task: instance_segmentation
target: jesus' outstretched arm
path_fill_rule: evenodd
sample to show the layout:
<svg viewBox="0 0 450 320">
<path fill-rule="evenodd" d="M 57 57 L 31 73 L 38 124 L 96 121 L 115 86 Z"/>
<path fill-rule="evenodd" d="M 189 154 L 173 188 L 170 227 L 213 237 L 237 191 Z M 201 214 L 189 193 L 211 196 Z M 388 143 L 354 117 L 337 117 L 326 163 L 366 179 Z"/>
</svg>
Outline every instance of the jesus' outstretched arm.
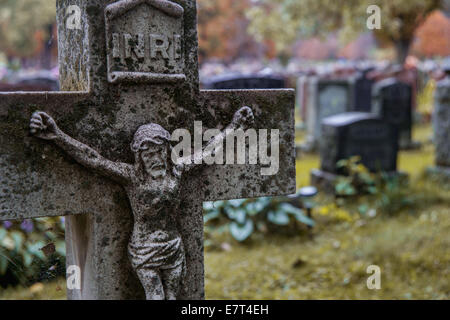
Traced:
<svg viewBox="0 0 450 320">
<path fill-rule="evenodd" d="M 113 162 L 103 157 L 96 151 L 90 147 L 72 138 L 59 129 L 54 119 L 44 112 L 38 111 L 33 114 L 30 121 L 30 128 L 33 135 L 41 139 L 52 141 L 78 162 L 78 163 L 118 182 L 122 184 L 128 183 L 130 179 L 131 165 L 124 163 Z"/>
<path fill-rule="evenodd" d="M 212 155 L 213 152 L 218 152 L 223 146 L 224 142 L 227 138 L 228 135 L 232 135 L 234 130 L 245 130 L 253 124 L 254 120 L 254 115 L 252 109 L 246 106 L 240 109 L 234 114 L 232 122 L 222 131 L 217 135 L 212 138 L 200 152 L 196 152 L 187 159 L 182 158 L 180 162 L 185 164 L 184 169 L 186 171 L 188 171 L 196 166 L 196 164 L 203 163 L 203 159 Z"/>
</svg>

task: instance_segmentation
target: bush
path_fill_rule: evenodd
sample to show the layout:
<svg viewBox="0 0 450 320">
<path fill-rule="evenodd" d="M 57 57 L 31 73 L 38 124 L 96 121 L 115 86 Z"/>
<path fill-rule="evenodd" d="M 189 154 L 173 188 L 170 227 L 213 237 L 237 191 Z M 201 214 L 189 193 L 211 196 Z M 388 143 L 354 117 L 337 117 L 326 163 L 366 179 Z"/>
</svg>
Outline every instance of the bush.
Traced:
<svg viewBox="0 0 450 320">
<path fill-rule="evenodd" d="M 376 181 L 374 175 L 370 173 L 368 169 L 364 165 L 360 163 L 361 158 L 359 156 L 355 156 L 348 159 L 340 160 L 337 164 L 338 169 L 345 174 L 337 179 L 335 186 L 335 194 L 338 196 L 354 196 L 364 194 L 373 194 L 377 193 L 376 185 Z"/>
<path fill-rule="evenodd" d="M 302 209 L 288 202 L 288 198 L 276 198 L 262 197 L 264 198 L 211 202 L 204 204 L 204 221 L 207 227 L 216 229 L 220 231 L 228 230 L 235 240 L 242 242 L 249 238 L 256 232 L 281 231 L 292 228 L 296 229 L 299 224 L 311 227 L 315 224 L 313 220 L 306 215 Z"/>
<path fill-rule="evenodd" d="M 374 209 L 386 213 L 396 213 L 408 207 L 413 205 L 413 198 L 410 196 L 411 192 L 409 185 L 408 179 L 400 173 L 394 174 L 390 174 L 385 172 L 371 173 L 365 166 L 360 163 L 360 157 L 352 157 L 349 159 L 338 161 L 338 167 L 347 175 L 338 177 L 335 186 L 335 193 L 337 197 L 355 197 L 363 195 L 370 195 L 374 203 Z M 362 215 L 366 214 L 371 209 L 368 204 L 360 206 L 359 211 Z"/>
<path fill-rule="evenodd" d="M 19 222 L 4 221 L 0 228 L 0 286 L 17 285 L 17 284 L 26 285 L 34 282 L 52 278 L 65 274 L 65 253 L 64 230 L 64 220 L 61 218 L 41 218 L 43 219 L 26 220 Z"/>
</svg>

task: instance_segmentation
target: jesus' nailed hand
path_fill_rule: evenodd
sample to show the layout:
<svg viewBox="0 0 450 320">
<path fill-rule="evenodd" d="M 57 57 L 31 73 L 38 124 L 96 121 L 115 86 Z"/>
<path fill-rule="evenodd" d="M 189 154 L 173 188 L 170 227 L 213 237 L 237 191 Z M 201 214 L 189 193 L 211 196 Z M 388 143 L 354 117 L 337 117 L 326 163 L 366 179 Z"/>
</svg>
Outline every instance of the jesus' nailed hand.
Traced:
<svg viewBox="0 0 450 320">
<path fill-rule="evenodd" d="M 52 141 L 82 165 L 116 181 L 122 185 L 128 196 L 134 217 L 134 225 L 128 249 L 132 265 L 145 290 L 147 300 L 173 300 L 177 298 L 182 280 L 185 273 L 185 254 L 181 236 L 177 228 L 176 217 L 181 214 L 179 193 L 182 174 L 194 167 L 196 158 L 206 156 L 204 152 L 192 155 L 191 163 L 173 163 L 170 158 L 171 152 L 170 133 L 159 125 L 152 123 L 141 126 L 136 132 L 130 147 L 135 156 L 135 165 L 126 163 L 114 162 L 102 157 L 98 152 L 86 145 L 72 138 L 59 129 L 54 119 L 43 111 L 33 113 L 30 122 L 31 133 L 38 138 Z M 254 117 L 252 110 L 248 107 L 244 107 L 236 112 L 230 125 L 222 132 L 211 140 L 208 145 L 224 141 L 231 129 L 245 129 L 253 123 Z"/>
</svg>

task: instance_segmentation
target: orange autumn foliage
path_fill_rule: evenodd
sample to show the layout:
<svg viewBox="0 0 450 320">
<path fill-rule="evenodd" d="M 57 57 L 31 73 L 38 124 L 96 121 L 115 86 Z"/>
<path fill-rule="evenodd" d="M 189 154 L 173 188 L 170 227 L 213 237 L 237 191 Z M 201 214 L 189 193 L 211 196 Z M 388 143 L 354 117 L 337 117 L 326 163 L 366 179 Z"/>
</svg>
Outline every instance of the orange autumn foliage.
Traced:
<svg viewBox="0 0 450 320">
<path fill-rule="evenodd" d="M 214 1 L 208 0 L 197 0 L 198 10 L 199 55 L 201 61 L 210 58 L 217 58 L 226 61 L 230 61 L 236 58 L 243 52 L 253 52 L 256 45 L 253 40 L 246 32 L 248 23 L 244 13 L 250 4 L 250 0 L 218 0 Z"/>
<path fill-rule="evenodd" d="M 417 30 L 415 34 L 416 38 L 412 47 L 412 52 L 422 57 L 432 57 L 439 56 L 444 57 L 450 55 L 450 18 L 446 17 L 441 11 L 436 10 L 432 13 L 429 16 L 426 20 Z"/>
</svg>

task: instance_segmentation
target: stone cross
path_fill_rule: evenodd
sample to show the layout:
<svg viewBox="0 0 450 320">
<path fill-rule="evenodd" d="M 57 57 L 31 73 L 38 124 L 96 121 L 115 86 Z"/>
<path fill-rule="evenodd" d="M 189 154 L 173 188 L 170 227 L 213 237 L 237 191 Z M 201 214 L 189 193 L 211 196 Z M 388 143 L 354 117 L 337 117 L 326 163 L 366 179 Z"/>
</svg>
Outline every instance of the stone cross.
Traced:
<svg viewBox="0 0 450 320">
<path fill-rule="evenodd" d="M 50 216 L 66 216 L 67 265 L 81 268 L 81 287 L 68 290 L 69 299 L 136 299 L 151 298 L 204 299 L 203 236 L 202 202 L 226 199 L 295 194 L 294 90 L 249 90 L 199 91 L 198 78 L 196 15 L 196 2 L 189 0 L 57 0 L 57 14 L 61 89 L 66 92 L 14 93 L 0 93 L 0 220 L 14 220 Z M 200 165 L 188 172 L 177 175 L 177 165 L 169 176 L 177 176 L 178 196 L 166 196 L 165 190 L 173 191 L 173 180 L 157 180 L 159 167 L 153 167 L 151 160 L 162 155 L 171 132 L 181 127 L 198 134 L 198 121 L 202 122 L 200 133 L 210 128 L 222 133 L 230 123 L 235 125 L 242 120 L 242 109 L 254 114 L 254 129 L 279 129 L 279 170 L 270 176 L 261 174 L 268 162 L 221 165 Z M 182 236 L 162 243 L 179 251 L 163 261 L 166 269 L 151 265 L 156 274 L 147 279 L 163 281 L 164 289 L 160 295 L 148 295 L 149 284 L 136 271 L 138 262 L 142 259 L 142 266 L 155 261 L 151 248 L 141 247 L 128 249 L 133 230 L 142 227 L 142 223 L 164 223 L 166 216 L 157 221 L 155 217 L 137 216 L 135 212 L 159 205 L 157 212 L 167 212 L 173 201 L 178 203 L 174 221 L 166 225 Z M 144 196 L 140 198 L 124 186 L 123 177 L 131 179 L 140 162 L 154 179 L 148 186 L 143 182 Z M 169 265 L 178 266 L 178 261 L 183 263 L 183 274 L 174 278 L 181 280 L 176 297 L 169 294 L 168 281 L 164 276 Z M 150 242 L 161 244 L 164 240 L 164 233 L 148 235 Z M 161 190 L 162 198 L 152 199 L 154 189 Z M 147 241 L 145 233 L 140 233 L 143 242 Z M 139 151 L 140 157 L 134 158 L 134 151 Z M 120 175 L 126 171 L 132 175 Z"/>
</svg>

